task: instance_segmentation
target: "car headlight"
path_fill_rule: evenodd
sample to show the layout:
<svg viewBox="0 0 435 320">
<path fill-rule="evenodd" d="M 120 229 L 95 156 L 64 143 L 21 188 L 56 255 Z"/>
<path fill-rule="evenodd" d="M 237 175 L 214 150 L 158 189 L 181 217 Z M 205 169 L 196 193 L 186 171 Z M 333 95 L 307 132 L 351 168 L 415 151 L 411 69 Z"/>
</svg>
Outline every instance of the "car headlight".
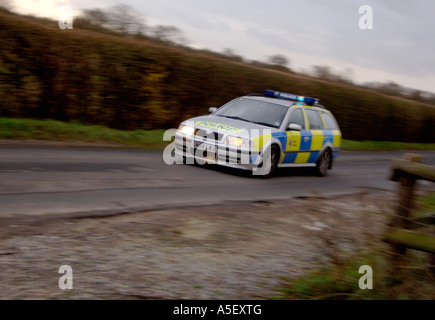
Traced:
<svg viewBox="0 0 435 320">
<path fill-rule="evenodd" d="M 226 140 L 226 142 L 227 144 L 236 146 L 240 147 L 244 147 L 249 148 L 250 146 L 250 141 L 249 139 L 239 138 L 241 137 L 228 136 Z"/>
<path fill-rule="evenodd" d="M 188 126 L 180 126 L 178 130 L 183 134 L 187 136 L 193 136 L 195 130 L 194 127 Z"/>
</svg>

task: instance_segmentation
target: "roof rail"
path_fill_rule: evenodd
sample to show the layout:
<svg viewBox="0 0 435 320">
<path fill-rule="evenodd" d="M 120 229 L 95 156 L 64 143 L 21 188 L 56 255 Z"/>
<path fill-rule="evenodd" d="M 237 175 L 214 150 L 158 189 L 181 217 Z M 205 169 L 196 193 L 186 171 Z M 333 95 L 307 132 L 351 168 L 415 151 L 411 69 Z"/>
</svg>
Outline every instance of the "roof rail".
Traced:
<svg viewBox="0 0 435 320">
<path fill-rule="evenodd" d="M 305 102 L 307 105 L 312 106 L 316 104 L 319 104 L 320 100 L 316 98 L 307 97 L 303 96 L 299 96 L 295 94 L 287 93 L 271 90 L 265 90 L 264 93 L 265 96 L 273 97 L 277 98 L 290 100 L 294 101 Z"/>
<path fill-rule="evenodd" d="M 324 106 L 319 104 L 315 104 L 312 106 L 317 107 L 327 110 L 328 109 Z"/>
</svg>

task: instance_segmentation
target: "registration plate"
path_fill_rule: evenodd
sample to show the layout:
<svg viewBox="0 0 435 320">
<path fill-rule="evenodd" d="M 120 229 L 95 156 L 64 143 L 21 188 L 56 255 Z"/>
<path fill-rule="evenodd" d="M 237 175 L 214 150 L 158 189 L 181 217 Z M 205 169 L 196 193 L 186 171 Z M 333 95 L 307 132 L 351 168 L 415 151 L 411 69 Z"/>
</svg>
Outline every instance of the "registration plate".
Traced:
<svg viewBox="0 0 435 320">
<path fill-rule="evenodd" d="M 214 153 L 216 149 L 215 145 L 203 143 L 204 142 L 195 142 L 195 148 L 197 148 L 199 150 L 203 150 L 205 151 Z"/>
</svg>

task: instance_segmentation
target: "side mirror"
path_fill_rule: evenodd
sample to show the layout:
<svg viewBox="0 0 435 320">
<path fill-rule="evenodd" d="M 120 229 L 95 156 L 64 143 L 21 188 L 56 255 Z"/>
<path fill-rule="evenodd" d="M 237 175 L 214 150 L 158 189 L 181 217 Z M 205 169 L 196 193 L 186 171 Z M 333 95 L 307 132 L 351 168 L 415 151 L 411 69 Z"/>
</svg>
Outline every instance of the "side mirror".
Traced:
<svg viewBox="0 0 435 320">
<path fill-rule="evenodd" d="M 216 107 L 210 107 L 209 110 L 210 113 L 214 113 L 217 109 Z"/>
<path fill-rule="evenodd" d="M 291 123 L 290 125 L 289 123 L 288 130 L 298 131 L 301 131 L 302 129 L 303 128 L 299 125 L 294 123 Z"/>
</svg>

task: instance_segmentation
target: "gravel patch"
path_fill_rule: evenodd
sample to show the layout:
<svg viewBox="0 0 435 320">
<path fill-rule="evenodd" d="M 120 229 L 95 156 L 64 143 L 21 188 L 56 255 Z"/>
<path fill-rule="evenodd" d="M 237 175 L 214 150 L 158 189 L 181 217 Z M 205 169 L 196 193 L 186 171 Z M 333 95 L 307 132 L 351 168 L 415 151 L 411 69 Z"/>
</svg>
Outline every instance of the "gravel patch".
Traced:
<svg viewBox="0 0 435 320">
<path fill-rule="evenodd" d="M 365 194 L 327 199 L 316 197 L 271 203 L 263 202 L 244 204 L 187 207 L 122 215 L 113 217 L 77 219 L 63 219 L 34 223 L 8 221 L 0 226 L 0 299 L 264 299 L 275 295 L 282 281 L 281 277 L 296 277 L 330 262 L 334 257 L 351 255 L 367 246 L 368 241 L 379 238 L 386 225 L 387 218 L 386 214 L 395 198 L 394 194 L 384 192 L 373 194 Z M 60 290 L 58 284 L 61 275 L 58 271 L 61 265 L 70 265 L 73 270 L 73 290 Z"/>
</svg>

